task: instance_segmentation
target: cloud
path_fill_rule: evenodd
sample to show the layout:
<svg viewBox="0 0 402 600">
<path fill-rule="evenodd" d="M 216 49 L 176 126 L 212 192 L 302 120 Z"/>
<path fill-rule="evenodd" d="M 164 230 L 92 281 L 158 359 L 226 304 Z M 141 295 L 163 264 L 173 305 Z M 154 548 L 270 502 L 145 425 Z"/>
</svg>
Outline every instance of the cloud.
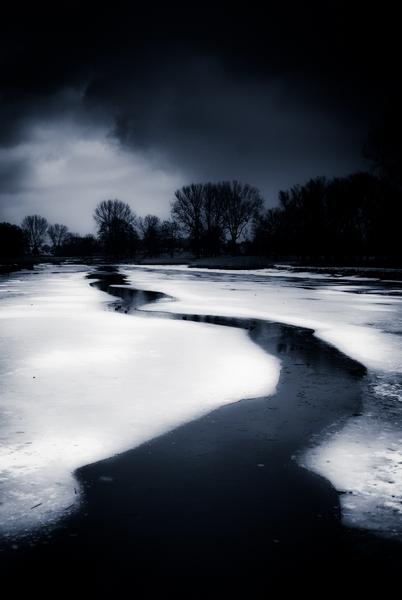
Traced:
<svg viewBox="0 0 402 600">
<path fill-rule="evenodd" d="M 152 212 L 168 217 L 170 199 L 175 189 L 185 181 L 178 171 L 171 169 L 167 172 L 153 162 L 134 152 L 126 152 L 109 136 L 106 128 L 83 128 L 72 121 L 65 120 L 61 122 L 37 123 L 27 132 L 24 144 L 18 145 L 5 158 L 0 156 L 0 171 L 6 169 L 10 156 L 21 164 L 20 177 L 12 177 L 11 185 L 3 178 L 0 194 L 1 219 L 19 223 L 26 214 L 41 213 L 51 222 L 63 222 L 73 230 L 83 233 L 93 230 L 92 213 L 97 203 L 104 199 L 117 197 L 131 205 L 134 210 L 140 214 Z"/>
<path fill-rule="evenodd" d="M 270 205 L 275 204 L 278 190 L 318 175 L 341 175 L 363 167 L 361 148 L 369 127 L 396 86 L 395 68 L 399 68 L 390 14 L 386 11 L 362 12 L 341 1 L 302 3 L 292 2 L 268 3 L 263 10 L 232 6 L 230 14 L 223 8 L 205 2 L 200 8 L 185 12 L 172 5 L 138 9 L 87 9 L 71 0 L 60 24 L 49 24 L 39 8 L 18 16 L 13 30 L 10 19 L 3 19 L 0 29 L 0 53 L 2 64 L 0 83 L 0 196 L 3 214 L 15 222 L 28 212 L 42 212 L 52 220 L 64 221 L 73 228 L 90 228 L 93 204 L 110 195 L 133 201 L 133 207 L 141 213 L 152 211 L 165 216 L 175 187 L 192 180 L 240 178 L 260 187 Z M 383 45 L 371 43 L 385 28 L 389 32 Z"/>
<path fill-rule="evenodd" d="M 244 179 L 260 187 L 271 205 L 275 203 L 278 190 L 313 176 L 344 174 L 362 166 L 361 153 L 362 123 L 339 117 L 320 105 L 316 99 L 302 90 L 295 91 L 283 78 L 272 78 L 267 81 L 245 77 L 234 77 L 217 58 L 204 56 L 176 57 L 154 67 L 148 76 L 143 77 L 140 88 L 127 78 L 117 81 L 114 86 L 97 87 L 92 85 L 86 92 L 86 102 L 93 106 L 109 107 L 114 116 L 113 134 L 124 147 L 143 152 L 154 151 L 167 162 L 179 166 L 192 179 Z"/>
</svg>

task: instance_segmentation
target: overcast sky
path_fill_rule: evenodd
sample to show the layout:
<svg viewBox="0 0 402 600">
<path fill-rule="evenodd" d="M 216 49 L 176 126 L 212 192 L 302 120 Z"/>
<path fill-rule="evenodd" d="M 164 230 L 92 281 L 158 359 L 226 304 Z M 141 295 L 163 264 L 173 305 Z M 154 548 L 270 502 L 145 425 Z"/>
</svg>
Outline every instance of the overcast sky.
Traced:
<svg viewBox="0 0 402 600">
<path fill-rule="evenodd" d="M 374 11 L 361 2 L 284 2 L 265 3 L 265 12 L 249 3 L 241 7 L 218 8 L 207 2 L 178 10 L 170 3 L 141 12 L 135 4 L 109 3 L 106 10 L 95 6 L 84 11 L 77 2 L 58 2 L 56 8 L 3 16 L 0 34 L 0 219 L 18 224 L 26 214 L 40 213 L 51 222 L 61 222 L 79 232 L 93 231 L 92 212 L 98 201 L 116 197 L 129 203 L 138 214 L 154 213 L 167 218 L 174 191 L 183 184 L 202 180 L 239 179 L 260 187 L 268 207 L 276 204 L 278 191 L 319 175 L 337 176 L 368 167 L 362 157 L 362 144 L 399 85 L 397 18 L 385 2 Z"/>
</svg>

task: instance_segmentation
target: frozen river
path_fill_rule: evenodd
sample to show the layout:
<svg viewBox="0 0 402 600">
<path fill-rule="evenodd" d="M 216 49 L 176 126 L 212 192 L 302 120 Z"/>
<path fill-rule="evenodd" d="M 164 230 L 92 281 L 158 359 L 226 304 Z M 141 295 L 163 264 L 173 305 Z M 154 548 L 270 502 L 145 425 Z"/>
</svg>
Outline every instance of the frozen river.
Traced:
<svg viewBox="0 0 402 600">
<path fill-rule="evenodd" d="M 402 286 L 400 282 L 375 280 L 367 277 L 341 277 L 279 269 L 271 269 L 251 271 L 215 271 L 182 267 L 159 267 L 137 268 L 127 266 L 124 271 L 129 281 L 136 287 L 161 291 L 177 299 L 147 306 L 147 310 L 160 310 L 180 313 L 221 315 L 265 319 L 313 329 L 316 336 L 364 365 L 368 371 L 364 383 L 363 404 L 361 413 L 323 432 L 319 439 L 311 440 L 311 448 L 297 457 L 299 463 L 324 476 L 341 492 L 341 503 L 344 523 L 376 531 L 381 534 L 402 539 Z"/>
<path fill-rule="evenodd" d="M 1 410 L 0 439 L 0 531 L 12 537 L 44 525 L 51 525 L 80 505 L 80 490 L 73 473 L 76 468 L 128 449 L 227 403 L 274 393 L 280 374 L 280 362 L 255 345 L 244 330 L 228 327 L 145 316 L 138 312 L 128 315 L 104 309 L 114 298 L 89 285 L 87 267 L 42 265 L 32 272 L 16 273 L 0 281 Z M 138 267 L 122 264 L 120 268 L 132 288 L 161 292 L 171 297 L 143 307 L 146 311 L 266 319 L 313 329 L 318 337 L 364 365 L 369 370 L 365 379 L 362 412 L 332 426 L 294 459 L 330 480 L 341 493 L 344 522 L 402 538 L 402 289 L 398 283 L 269 270 L 243 272 L 195 270 L 184 267 Z"/>
<path fill-rule="evenodd" d="M 2 280 L 0 290 L 1 355 L 0 454 L 0 529 L 4 535 L 28 533 L 35 527 L 51 524 L 79 506 L 80 490 L 72 472 L 79 467 L 124 451 L 226 403 L 272 393 L 279 378 L 279 363 L 250 341 L 245 331 L 233 328 L 121 314 L 104 308 L 113 298 L 91 286 L 87 278 L 88 270 L 75 267 L 57 268 L 44 266 L 31 273 L 19 273 Z"/>
</svg>

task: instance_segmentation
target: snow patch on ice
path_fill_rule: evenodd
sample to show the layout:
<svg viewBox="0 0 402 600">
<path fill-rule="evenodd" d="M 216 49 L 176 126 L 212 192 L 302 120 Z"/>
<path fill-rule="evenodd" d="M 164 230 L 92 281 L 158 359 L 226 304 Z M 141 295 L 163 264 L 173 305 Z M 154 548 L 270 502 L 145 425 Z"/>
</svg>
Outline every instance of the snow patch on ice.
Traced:
<svg viewBox="0 0 402 600">
<path fill-rule="evenodd" d="M 313 329 L 317 337 L 335 346 L 347 355 L 371 369 L 402 372 L 402 336 L 392 331 L 397 325 L 402 332 L 402 298 L 373 292 L 370 287 L 366 293 L 364 287 L 348 286 L 341 280 L 338 287 L 331 278 L 330 283 L 304 288 L 302 279 L 297 282 L 276 277 L 256 278 L 248 272 L 233 277 L 229 270 L 225 278 L 214 279 L 215 271 L 193 273 L 182 268 L 160 268 L 148 266 L 148 269 L 126 267 L 125 272 L 133 287 L 144 289 L 157 289 L 175 298 L 174 302 L 161 300 L 158 304 L 146 306 L 144 310 L 196 314 L 264 319 Z"/>
<path fill-rule="evenodd" d="M 252 342 L 244 330 L 205 324 L 120 314 L 103 308 L 112 298 L 90 286 L 84 274 L 70 268 L 66 273 L 60 267 L 55 275 L 44 267 L 35 274 L 9 278 L 18 296 L 9 297 L 5 292 L 0 302 L 0 383 L 2 390 L 0 405 L 0 531 L 7 536 L 29 532 L 35 527 L 51 524 L 78 506 L 80 491 L 73 474 L 78 467 L 122 452 L 226 403 L 273 393 L 278 380 L 280 365 L 277 359 L 268 355 Z M 26 293 L 23 297 L 18 294 L 20 287 Z"/>
<path fill-rule="evenodd" d="M 247 272 L 219 274 L 214 271 L 191 273 L 183 268 L 150 267 L 145 269 L 126 266 L 126 274 L 133 286 L 148 289 L 158 289 L 176 298 L 174 302 L 160 302 L 157 307 L 150 305 L 144 309 L 189 314 L 206 314 L 265 319 L 312 329 L 317 337 L 369 368 L 367 390 L 361 416 L 352 419 L 339 431 L 330 434 L 298 459 L 303 465 L 329 479 L 338 490 L 344 492 L 341 496 L 344 521 L 349 524 L 370 529 L 402 539 L 402 413 L 400 404 L 402 396 L 402 310 L 400 290 L 380 283 L 349 283 L 343 278 L 336 279 L 322 274 L 295 273 Z"/>
</svg>

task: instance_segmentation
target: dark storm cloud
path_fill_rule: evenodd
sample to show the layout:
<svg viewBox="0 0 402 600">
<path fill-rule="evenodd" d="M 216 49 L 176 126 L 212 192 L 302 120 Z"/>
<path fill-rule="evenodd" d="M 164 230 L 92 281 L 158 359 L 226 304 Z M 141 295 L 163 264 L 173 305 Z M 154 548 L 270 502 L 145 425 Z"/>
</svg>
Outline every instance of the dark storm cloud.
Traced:
<svg viewBox="0 0 402 600">
<path fill-rule="evenodd" d="M 11 16 L 2 20 L 0 102 L 1 191 L 21 188 L 24 178 L 29 179 L 29 160 L 13 162 L 4 153 L 28 142 L 34 125 L 59 122 L 81 127 L 83 139 L 102 125 L 126 152 L 140 153 L 166 168 L 178 169 L 191 179 L 241 178 L 260 186 L 273 204 L 276 190 L 312 176 L 342 174 L 362 166 L 361 147 L 371 125 L 376 121 L 390 97 L 399 92 L 397 20 L 385 3 L 373 12 L 367 4 L 335 1 L 301 2 L 265 3 L 264 7 L 204 4 L 188 8 L 153 5 L 149 10 L 130 4 L 113 3 L 106 8 L 62 2 L 57 4 L 57 14 L 47 10 Z"/>
<path fill-rule="evenodd" d="M 29 168 L 24 159 L 10 157 L 2 158 L 0 156 L 0 180 L 2 188 L 9 190 L 10 193 L 16 193 L 21 190 L 21 183 Z"/>
<path fill-rule="evenodd" d="M 115 113 L 115 125 L 113 132 L 124 145 L 145 151 L 157 149 L 165 158 L 179 164 L 195 178 L 240 178 L 252 180 L 266 191 L 318 174 L 338 174 L 354 168 L 359 164 L 362 123 L 345 116 L 341 119 L 334 118 L 330 111 L 315 101 L 306 91 L 292 89 L 286 78 L 270 77 L 267 81 L 244 76 L 239 78 L 225 68 L 221 61 L 212 56 L 176 57 L 153 68 L 149 78 L 144 78 L 139 88 L 124 81 L 105 88 L 113 91 L 100 91 L 93 87 L 87 90 L 87 101 L 111 106 Z"/>
</svg>

